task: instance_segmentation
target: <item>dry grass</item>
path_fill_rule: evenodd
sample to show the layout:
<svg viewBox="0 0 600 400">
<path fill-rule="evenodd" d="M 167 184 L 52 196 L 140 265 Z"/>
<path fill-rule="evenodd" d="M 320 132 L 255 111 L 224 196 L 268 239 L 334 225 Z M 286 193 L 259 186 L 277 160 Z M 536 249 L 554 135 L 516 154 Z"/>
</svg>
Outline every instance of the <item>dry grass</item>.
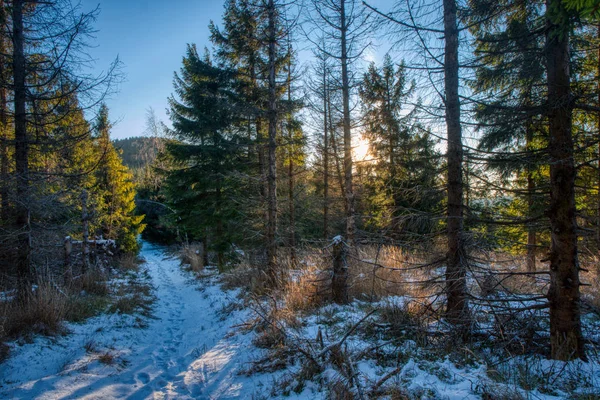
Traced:
<svg viewBox="0 0 600 400">
<path fill-rule="evenodd" d="M 69 296 L 51 281 L 44 281 L 39 283 L 36 289 L 22 300 L 16 300 L 7 304 L 4 311 L 5 315 L 4 329 L 6 336 L 13 336 L 25 332 L 47 334 L 49 335 L 63 332 L 62 322 L 67 314 L 69 306 Z"/>
<path fill-rule="evenodd" d="M 182 265 L 188 265 L 190 270 L 195 272 L 199 272 L 204 269 L 203 260 L 203 246 L 199 243 L 192 243 L 187 245 L 183 245 L 178 252 L 178 255 L 181 260 Z"/>
<path fill-rule="evenodd" d="M 600 291 L 597 289 L 600 288 L 600 256 L 594 256 L 592 257 L 587 257 L 581 260 L 581 268 L 588 270 L 580 273 L 581 281 L 589 285 L 590 286 L 582 286 L 582 292 L 583 298 L 593 309 L 600 317 Z"/>
<path fill-rule="evenodd" d="M 117 265 L 119 269 L 126 271 L 137 271 L 140 265 L 144 261 L 140 257 L 133 253 L 127 253 L 120 255 L 116 261 L 116 265 Z"/>
<path fill-rule="evenodd" d="M 115 364 L 116 360 L 116 358 L 114 354 L 109 351 L 107 351 L 103 353 L 98 357 L 99 362 L 106 365 L 111 365 Z"/>
<path fill-rule="evenodd" d="M 407 295 L 417 298 L 422 298 L 432 295 L 436 290 L 435 286 L 426 284 L 432 277 L 431 269 L 426 267 L 420 267 L 429 261 L 422 255 L 411 255 L 397 246 L 362 246 L 357 250 L 356 255 L 348 257 L 350 295 L 354 298 L 367 298 L 372 300 L 384 298 L 390 296 L 400 296 Z"/>
<path fill-rule="evenodd" d="M 80 277 L 75 283 L 75 288 L 81 290 L 85 291 L 87 293 L 100 296 L 105 296 L 109 294 L 110 290 L 107 283 L 108 279 L 107 273 L 102 270 L 98 268 L 92 268 L 85 274 Z"/>
<path fill-rule="evenodd" d="M 288 267 L 282 275 L 286 279 L 282 279 L 282 298 L 286 308 L 291 312 L 305 312 L 315 309 L 329 299 L 330 291 L 328 286 L 330 282 L 329 275 L 322 255 L 318 254 L 305 254 L 301 264 L 293 268 L 288 256 L 286 257 Z"/>
</svg>

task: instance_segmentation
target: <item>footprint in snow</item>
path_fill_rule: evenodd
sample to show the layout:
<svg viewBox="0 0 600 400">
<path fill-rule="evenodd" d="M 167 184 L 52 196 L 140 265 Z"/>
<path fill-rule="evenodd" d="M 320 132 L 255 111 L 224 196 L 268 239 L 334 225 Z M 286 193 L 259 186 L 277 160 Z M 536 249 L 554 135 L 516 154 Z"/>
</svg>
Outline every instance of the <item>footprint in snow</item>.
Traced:
<svg viewBox="0 0 600 400">
<path fill-rule="evenodd" d="M 150 376 L 146 373 L 142 372 L 137 375 L 137 379 L 144 384 L 147 384 L 150 380 Z"/>
</svg>

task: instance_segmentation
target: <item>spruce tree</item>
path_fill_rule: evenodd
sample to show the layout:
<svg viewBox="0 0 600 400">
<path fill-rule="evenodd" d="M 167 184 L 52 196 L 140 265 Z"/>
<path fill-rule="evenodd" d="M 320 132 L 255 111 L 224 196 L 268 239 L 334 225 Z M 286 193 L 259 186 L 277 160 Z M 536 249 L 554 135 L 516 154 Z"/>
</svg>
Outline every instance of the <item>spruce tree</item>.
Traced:
<svg viewBox="0 0 600 400">
<path fill-rule="evenodd" d="M 175 95 L 169 98 L 170 116 L 173 126 L 171 134 L 176 141 L 166 145 L 174 164 L 173 169 L 168 173 L 165 185 L 170 205 L 176 211 L 175 216 L 182 228 L 192 237 L 209 243 L 207 247 L 217 252 L 219 266 L 224 268 L 226 251 L 242 232 L 239 225 L 241 214 L 236 201 L 241 198 L 243 183 L 241 179 L 248 157 L 247 148 L 249 143 L 241 124 L 245 118 L 237 90 L 239 81 L 235 72 L 215 66 L 207 55 L 203 58 L 198 55 L 195 45 L 189 45 L 180 71 L 174 78 Z"/>
<path fill-rule="evenodd" d="M 135 185 L 133 181 L 133 176 L 126 166 L 124 166 L 119 154 L 110 140 L 110 124 L 108 114 L 108 108 L 102 104 L 96 123 L 96 150 L 101 160 L 99 167 L 95 170 L 96 184 L 92 187 L 91 196 L 96 201 L 96 215 L 97 233 L 107 239 L 115 239 L 123 252 L 138 252 L 137 236 L 142 232 L 144 226 L 142 222 L 143 216 L 135 215 Z"/>
<path fill-rule="evenodd" d="M 416 121 L 416 107 L 409 108 L 408 104 L 414 92 L 414 82 L 408 82 L 407 72 L 403 62 L 396 68 L 390 56 L 386 54 L 382 68 L 377 68 L 373 62 L 364 76 L 359 92 L 363 104 L 364 114 L 363 119 L 366 126 L 363 136 L 369 140 L 371 153 L 376 162 L 368 187 L 367 206 L 372 210 L 369 214 L 374 216 L 375 226 L 386 229 L 391 237 L 408 239 L 411 234 L 424 234 L 431 231 L 432 227 L 431 213 L 437 210 L 441 200 L 440 192 L 436 191 L 439 156 L 434 149 L 434 143 Z"/>
</svg>

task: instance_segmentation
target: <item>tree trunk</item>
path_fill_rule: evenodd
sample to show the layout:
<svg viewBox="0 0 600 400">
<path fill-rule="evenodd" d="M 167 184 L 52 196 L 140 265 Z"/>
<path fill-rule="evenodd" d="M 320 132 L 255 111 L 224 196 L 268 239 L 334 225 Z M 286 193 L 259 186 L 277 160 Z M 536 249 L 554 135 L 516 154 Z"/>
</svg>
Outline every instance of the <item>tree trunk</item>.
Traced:
<svg viewBox="0 0 600 400">
<path fill-rule="evenodd" d="M 6 224 L 8 222 L 10 213 L 9 210 L 9 174 L 8 133 L 8 110 L 7 91 L 6 86 L 9 84 L 7 75 L 5 54 L 7 53 L 6 38 L 4 34 L 0 38 L 0 137 L 0 221 Z M 7 21 L 4 1 L 0 0 L 0 27 L 5 27 Z"/>
<path fill-rule="evenodd" d="M 536 232 L 534 226 L 528 225 L 527 248 L 527 272 L 536 272 Z M 534 211 L 534 196 L 535 184 L 533 178 L 533 169 L 531 165 L 531 161 L 528 161 L 527 168 L 527 192 L 528 214 L 528 218 L 533 217 Z M 533 137 L 533 133 L 531 125 L 531 121 L 528 120 L 526 130 L 526 149 L 529 154 L 531 154 L 531 144 Z"/>
<path fill-rule="evenodd" d="M 324 65 L 323 72 L 323 106 L 324 114 L 323 118 L 324 140 L 323 165 L 324 174 L 323 179 L 324 190 L 323 197 L 323 238 L 327 240 L 329 229 L 329 155 L 328 121 L 328 104 L 329 100 L 328 96 L 327 73 L 327 69 Z"/>
<path fill-rule="evenodd" d="M 463 240 L 463 197 L 462 164 L 463 160 L 462 137 L 460 121 L 459 77 L 458 46 L 457 8 L 455 0 L 443 0 L 444 13 L 445 49 L 444 72 L 445 94 L 445 108 L 448 144 L 447 155 L 448 170 L 447 187 L 447 234 L 448 246 L 446 276 L 447 306 L 446 316 L 452 324 L 468 324 L 468 307 L 466 285 L 466 267 L 465 252 Z"/>
<path fill-rule="evenodd" d="M 328 98 L 329 110 L 328 116 L 329 124 L 329 130 L 330 142 L 334 158 L 337 176 L 338 184 L 339 184 L 341 193 L 344 194 L 345 190 L 344 179 L 340 162 L 340 158 L 338 149 L 337 142 L 333 120 L 331 101 L 331 97 Z M 344 199 L 344 208 L 346 213 L 347 207 L 347 203 Z"/>
<path fill-rule="evenodd" d="M 267 232 L 266 239 L 268 269 L 267 273 L 272 285 L 276 285 L 276 277 L 277 259 L 276 255 L 277 247 L 276 242 L 277 208 L 276 185 L 276 135 L 278 114 L 277 105 L 277 92 L 275 71 L 276 57 L 276 20 L 274 0 L 269 0 L 267 8 L 268 10 L 268 52 L 269 66 L 268 87 L 269 91 L 268 98 L 269 105 L 268 112 L 268 152 L 267 201 Z"/>
<path fill-rule="evenodd" d="M 551 227 L 550 274 L 550 286 L 548 297 L 550 304 L 550 325 L 551 355 L 553 359 L 568 360 L 585 357 L 580 318 L 580 286 L 577 248 L 575 188 L 574 144 L 572 134 L 572 99 L 570 87 L 570 67 L 569 34 L 563 27 L 555 25 L 548 16 L 547 21 L 548 26 L 546 41 L 547 75 L 549 118 L 549 142 L 551 193 L 549 214 Z M 547 14 L 556 9 L 561 10 L 563 6 L 560 0 L 547 0 Z"/>
<path fill-rule="evenodd" d="M 207 231 L 205 228 L 203 236 L 201 239 L 202 245 L 202 261 L 203 267 L 207 267 L 209 265 L 209 261 L 208 252 L 209 252 L 208 245 L 208 240 Z"/>
<path fill-rule="evenodd" d="M 348 303 L 348 289 L 347 285 L 348 271 L 346 263 L 346 246 L 341 236 L 336 236 L 333 240 L 332 251 L 333 249 L 333 265 L 332 288 L 332 299 L 335 303 L 342 304 Z"/>
<path fill-rule="evenodd" d="M 596 235 L 597 251 L 600 256 L 600 141 L 599 139 L 598 150 L 598 163 L 597 182 L 598 186 L 597 221 Z M 600 107 L 600 46 L 597 51 L 598 60 L 597 71 L 597 89 L 598 93 L 597 106 Z M 597 122 L 598 138 L 600 138 L 600 112 L 598 112 L 597 118 Z M 597 37 L 600 42 L 600 25 L 598 25 L 597 30 Z"/>
<path fill-rule="evenodd" d="M 84 274 L 88 271 L 89 265 L 89 252 L 90 254 L 89 245 L 89 216 L 87 207 L 88 195 L 87 191 L 84 189 L 80 197 L 82 205 L 82 217 L 81 215 L 83 236 L 82 245 L 82 273 Z"/>
<path fill-rule="evenodd" d="M 295 268 L 297 262 L 296 247 L 295 211 L 295 201 L 294 194 L 295 190 L 294 167 L 295 146 L 294 141 L 292 112 L 290 110 L 288 118 L 289 150 L 288 181 L 289 222 L 290 226 L 289 240 L 291 263 Z M 291 94 L 292 89 L 291 84 L 291 56 L 288 68 L 288 104 L 291 106 L 292 99 Z M 291 55 L 291 44 L 289 50 Z"/>
<path fill-rule="evenodd" d="M 340 31 L 342 86 L 343 118 L 344 146 L 344 175 L 345 189 L 346 211 L 346 239 L 351 247 L 354 243 L 356 227 L 355 222 L 354 197 L 353 188 L 353 174 L 351 126 L 350 111 L 350 95 L 347 48 L 347 35 L 348 31 L 345 6 L 346 0 L 340 0 L 340 22 L 341 24 Z"/>
<path fill-rule="evenodd" d="M 223 271 L 225 265 L 224 242 L 224 232 L 222 211 L 221 202 L 222 193 L 221 186 L 221 179 L 217 178 L 219 179 L 216 190 L 216 212 L 219 217 L 217 221 L 216 231 L 217 255 L 217 265 L 219 271 Z M 215 139 L 215 146 L 217 142 Z M 206 246 L 203 247 L 206 249 Z"/>
<path fill-rule="evenodd" d="M 13 65 L 15 129 L 15 169 L 17 181 L 16 225 L 17 233 L 17 264 L 19 291 L 21 295 L 28 294 L 31 281 L 30 260 L 31 247 L 30 236 L 29 189 L 29 166 L 28 162 L 29 152 L 29 142 L 27 130 L 26 99 L 26 87 L 25 76 L 26 70 L 24 49 L 23 0 L 14 0 L 12 9 L 13 29 Z"/>
</svg>

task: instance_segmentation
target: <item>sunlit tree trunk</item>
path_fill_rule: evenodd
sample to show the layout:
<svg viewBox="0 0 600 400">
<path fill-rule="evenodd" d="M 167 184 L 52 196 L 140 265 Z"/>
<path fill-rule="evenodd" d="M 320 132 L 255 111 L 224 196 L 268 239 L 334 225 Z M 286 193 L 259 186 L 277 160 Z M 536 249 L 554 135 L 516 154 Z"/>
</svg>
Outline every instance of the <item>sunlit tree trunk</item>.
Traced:
<svg viewBox="0 0 600 400">
<path fill-rule="evenodd" d="M 350 246 L 354 243 L 356 227 L 355 222 L 354 195 L 353 190 L 353 174 L 351 124 L 350 113 L 350 88 L 348 66 L 348 58 L 347 37 L 348 31 L 346 11 L 346 0 L 340 0 L 340 32 L 342 87 L 343 124 L 344 142 L 344 177 L 345 189 L 346 211 L 346 240 Z"/>
<path fill-rule="evenodd" d="M 445 106 L 447 133 L 447 166 L 448 170 L 447 185 L 447 238 L 448 246 L 446 276 L 447 305 L 446 316 L 451 323 L 458 324 L 466 324 L 468 320 L 468 309 L 466 285 L 466 267 L 465 252 L 463 240 L 463 196 L 462 165 L 463 159 L 462 136 L 460 120 L 459 75 L 458 47 L 459 43 L 457 21 L 457 8 L 455 0 L 443 0 L 444 18 L 445 56 L 444 64 Z"/>
</svg>

